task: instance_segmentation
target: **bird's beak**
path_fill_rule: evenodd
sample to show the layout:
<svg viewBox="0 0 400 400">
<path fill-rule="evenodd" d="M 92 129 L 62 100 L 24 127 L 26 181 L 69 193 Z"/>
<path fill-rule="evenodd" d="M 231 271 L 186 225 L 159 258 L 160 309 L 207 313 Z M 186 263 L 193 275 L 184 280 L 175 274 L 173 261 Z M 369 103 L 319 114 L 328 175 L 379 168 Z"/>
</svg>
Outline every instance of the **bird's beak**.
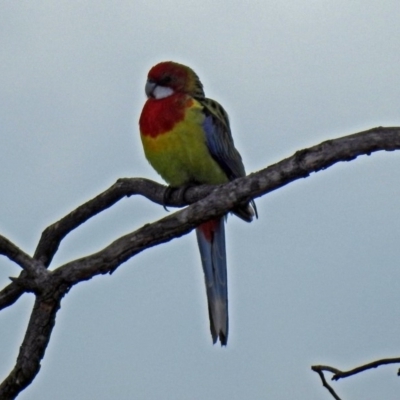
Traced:
<svg viewBox="0 0 400 400">
<path fill-rule="evenodd" d="M 149 79 L 146 83 L 145 88 L 145 92 L 148 98 L 154 97 L 153 92 L 156 86 L 157 86 L 155 82 L 150 80 Z"/>
</svg>

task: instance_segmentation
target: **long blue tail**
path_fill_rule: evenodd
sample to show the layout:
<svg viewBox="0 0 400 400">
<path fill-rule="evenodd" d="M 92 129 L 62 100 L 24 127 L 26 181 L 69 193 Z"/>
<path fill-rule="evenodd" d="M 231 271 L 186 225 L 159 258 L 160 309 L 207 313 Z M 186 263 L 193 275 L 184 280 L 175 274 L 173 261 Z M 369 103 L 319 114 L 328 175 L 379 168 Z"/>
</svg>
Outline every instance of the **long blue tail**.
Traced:
<svg viewBox="0 0 400 400">
<path fill-rule="evenodd" d="M 211 333 L 214 345 L 219 338 L 222 347 L 227 344 L 228 332 L 228 304 L 227 281 L 227 273 L 226 258 L 224 217 L 218 219 L 209 221 L 199 226 L 196 230 L 197 238 L 205 277 Z"/>
</svg>

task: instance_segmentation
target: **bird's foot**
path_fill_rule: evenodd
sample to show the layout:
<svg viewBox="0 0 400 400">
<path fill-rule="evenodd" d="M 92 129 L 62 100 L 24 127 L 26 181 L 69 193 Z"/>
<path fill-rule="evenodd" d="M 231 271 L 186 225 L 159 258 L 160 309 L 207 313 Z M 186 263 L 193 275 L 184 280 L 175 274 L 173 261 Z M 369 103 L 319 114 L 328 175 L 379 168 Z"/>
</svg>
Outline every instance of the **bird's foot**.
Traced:
<svg viewBox="0 0 400 400">
<path fill-rule="evenodd" d="M 178 192 L 177 196 L 182 206 L 187 204 L 187 202 L 185 199 L 185 195 L 187 190 L 192 187 L 197 185 L 193 184 L 188 184 L 178 187 L 167 186 L 164 192 L 163 199 L 163 206 L 166 211 L 169 211 L 166 205 L 166 204 L 170 202 L 171 199 L 174 192 Z"/>
<path fill-rule="evenodd" d="M 164 192 L 163 197 L 163 208 L 168 212 L 169 212 L 168 207 L 167 209 L 166 203 L 168 203 L 172 196 L 172 192 L 176 189 L 170 186 L 167 186 Z"/>
</svg>

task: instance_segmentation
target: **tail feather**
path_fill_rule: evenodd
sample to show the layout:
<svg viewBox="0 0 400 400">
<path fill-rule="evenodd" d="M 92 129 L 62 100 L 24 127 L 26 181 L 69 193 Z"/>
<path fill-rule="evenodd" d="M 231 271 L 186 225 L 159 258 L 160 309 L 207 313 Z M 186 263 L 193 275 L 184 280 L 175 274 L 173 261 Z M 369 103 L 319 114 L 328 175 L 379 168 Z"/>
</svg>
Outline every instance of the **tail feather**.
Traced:
<svg viewBox="0 0 400 400">
<path fill-rule="evenodd" d="M 204 274 L 207 294 L 210 325 L 210 329 L 214 345 L 219 338 L 221 345 L 226 345 L 228 336 L 228 305 L 227 278 L 226 255 L 224 217 L 218 219 L 209 221 L 199 226 L 196 230 L 197 238 L 200 251 Z"/>
</svg>

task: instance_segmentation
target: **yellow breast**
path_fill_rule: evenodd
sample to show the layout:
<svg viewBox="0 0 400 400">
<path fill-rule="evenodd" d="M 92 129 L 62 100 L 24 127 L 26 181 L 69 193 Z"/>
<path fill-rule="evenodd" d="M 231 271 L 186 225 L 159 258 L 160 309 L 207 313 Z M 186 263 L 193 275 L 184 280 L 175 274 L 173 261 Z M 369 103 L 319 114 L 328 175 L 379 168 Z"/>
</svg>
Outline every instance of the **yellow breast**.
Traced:
<svg viewBox="0 0 400 400">
<path fill-rule="evenodd" d="M 228 180 L 225 174 L 219 165 L 212 157 L 207 147 L 206 140 L 206 136 L 202 125 L 205 117 L 203 113 L 203 107 L 199 102 L 193 101 L 190 107 L 187 108 L 183 120 L 177 122 L 171 130 L 155 137 L 141 135 L 141 137 L 146 157 L 155 170 L 162 176 L 164 180 L 172 186 L 179 186 L 187 184 L 218 184 L 227 182 Z"/>
</svg>

